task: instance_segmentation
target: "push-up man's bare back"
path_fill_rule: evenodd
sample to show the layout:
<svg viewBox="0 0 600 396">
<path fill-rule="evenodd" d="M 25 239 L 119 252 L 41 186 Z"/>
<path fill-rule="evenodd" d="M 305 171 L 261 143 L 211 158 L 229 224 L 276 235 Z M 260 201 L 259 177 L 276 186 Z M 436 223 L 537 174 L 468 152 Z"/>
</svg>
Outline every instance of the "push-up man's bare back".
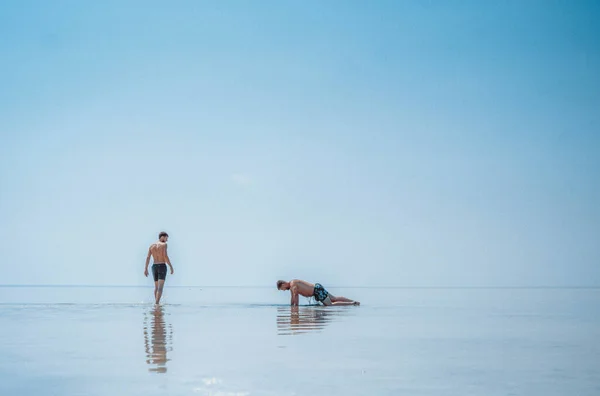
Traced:
<svg viewBox="0 0 600 396">
<path fill-rule="evenodd" d="M 165 231 L 158 234 L 160 239 L 149 247 L 148 253 L 145 265 L 144 275 L 148 277 L 148 268 L 151 256 L 153 259 L 152 272 L 155 284 L 154 297 L 155 295 L 155 303 L 159 304 L 162 294 L 167 272 L 167 263 L 170 268 L 170 273 L 173 275 L 174 271 L 167 253 L 167 247 L 168 235 Z"/>
<path fill-rule="evenodd" d="M 288 282 L 281 280 L 277 281 L 277 286 L 278 290 L 289 291 L 291 292 L 291 305 L 298 305 L 299 295 L 309 298 L 314 297 L 316 301 L 320 302 L 324 305 L 328 306 L 333 305 L 339 306 L 344 305 L 360 305 L 360 302 L 343 297 L 337 297 L 330 294 L 320 283 L 313 284 L 303 280 L 294 279 Z"/>
</svg>

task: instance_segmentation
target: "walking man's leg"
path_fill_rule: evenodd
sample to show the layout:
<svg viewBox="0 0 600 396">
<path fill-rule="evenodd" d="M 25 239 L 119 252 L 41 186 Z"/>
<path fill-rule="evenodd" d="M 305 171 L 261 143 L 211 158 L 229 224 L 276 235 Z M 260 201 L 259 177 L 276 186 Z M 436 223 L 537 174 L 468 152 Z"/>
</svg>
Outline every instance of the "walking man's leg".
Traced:
<svg viewBox="0 0 600 396">
<path fill-rule="evenodd" d="M 162 297 L 163 289 L 165 281 L 164 279 L 160 279 L 156 284 L 157 284 L 155 292 L 155 300 L 156 304 L 159 304 L 161 297 Z"/>
</svg>

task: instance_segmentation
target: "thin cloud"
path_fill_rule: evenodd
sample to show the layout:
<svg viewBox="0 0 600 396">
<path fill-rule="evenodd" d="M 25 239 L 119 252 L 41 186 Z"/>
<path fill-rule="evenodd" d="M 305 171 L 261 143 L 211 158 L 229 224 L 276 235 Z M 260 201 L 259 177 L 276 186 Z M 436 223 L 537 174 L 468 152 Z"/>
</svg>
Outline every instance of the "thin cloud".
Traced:
<svg viewBox="0 0 600 396">
<path fill-rule="evenodd" d="M 248 175 L 239 173 L 231 175 L 231 180 L 236 184 L 237 184 L 241 186 L 247 186 L 252 184 L 253 182 L 252 178 Z"/>
</svg>

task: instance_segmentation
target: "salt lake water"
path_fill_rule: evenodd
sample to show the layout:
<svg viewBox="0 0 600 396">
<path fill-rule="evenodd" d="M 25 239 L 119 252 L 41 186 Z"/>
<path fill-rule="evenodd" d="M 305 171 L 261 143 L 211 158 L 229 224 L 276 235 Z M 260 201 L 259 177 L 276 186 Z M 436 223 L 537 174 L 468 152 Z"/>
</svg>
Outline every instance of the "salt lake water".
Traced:
<svg viewBox="0 0 600 396">
<path fill-rule="evenodd" d="M 201 288 L 171 287 L 167 285 L 162 306 L 152 305 L 152 288 L 126 287 L 0 287 L 0 395 L 407 395 L 563 395 L 600 396 L 600 289 L 535 289 L 329 288 L 332 293 L 361 301 L 361 307 L 289 306 L 289 294 L 270 288 Z"/>
</svg>

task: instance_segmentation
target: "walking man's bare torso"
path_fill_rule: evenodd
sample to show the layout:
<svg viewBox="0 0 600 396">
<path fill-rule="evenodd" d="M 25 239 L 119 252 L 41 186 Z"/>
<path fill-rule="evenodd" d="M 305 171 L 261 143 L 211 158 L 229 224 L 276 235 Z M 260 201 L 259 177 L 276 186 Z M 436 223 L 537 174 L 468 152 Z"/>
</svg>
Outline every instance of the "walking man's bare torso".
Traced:
<svg viewBox="0 0 600 396">
<path fill-rule="evenodd" d="M 149 247 L 149 251 L 153 259 L 153 264 L 160 264 L 167 263 L 167 243 L 158 241 Z"/>
</svg>

